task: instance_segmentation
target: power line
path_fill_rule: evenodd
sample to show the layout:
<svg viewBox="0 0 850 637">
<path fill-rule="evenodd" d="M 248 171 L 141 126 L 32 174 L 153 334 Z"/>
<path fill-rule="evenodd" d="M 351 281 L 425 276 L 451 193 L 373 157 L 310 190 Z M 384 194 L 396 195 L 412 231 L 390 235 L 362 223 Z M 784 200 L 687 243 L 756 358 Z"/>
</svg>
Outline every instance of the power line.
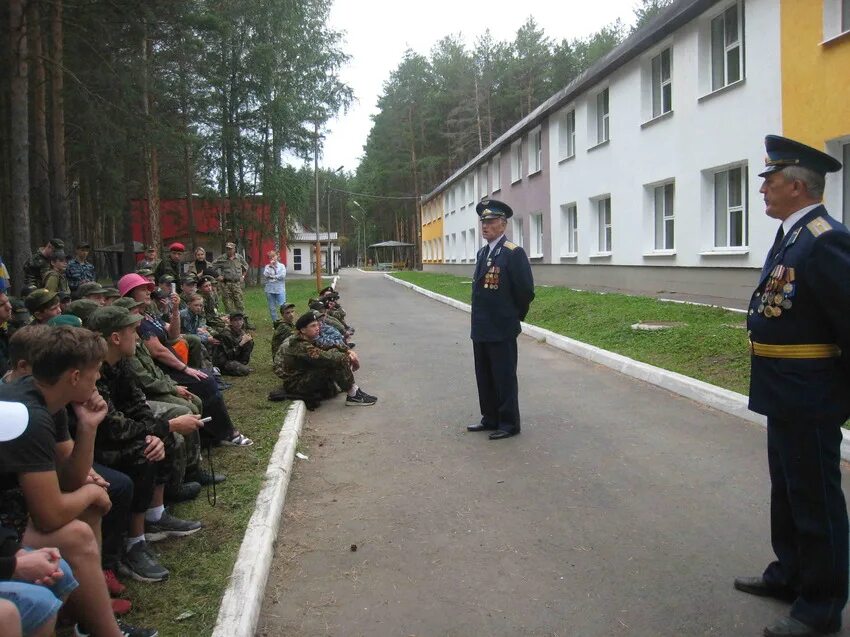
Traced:
<svg viewBox="0 0 850 637">
<path fill-rule="evenodd" d="M 363 197 L 367 197 L 386 200 L 416 200 L 419 198 L 415 196 L 384 196 L 365 193 L 360 193 L 329 187 L 328 190 L 340 193 Z"/>
</svg>

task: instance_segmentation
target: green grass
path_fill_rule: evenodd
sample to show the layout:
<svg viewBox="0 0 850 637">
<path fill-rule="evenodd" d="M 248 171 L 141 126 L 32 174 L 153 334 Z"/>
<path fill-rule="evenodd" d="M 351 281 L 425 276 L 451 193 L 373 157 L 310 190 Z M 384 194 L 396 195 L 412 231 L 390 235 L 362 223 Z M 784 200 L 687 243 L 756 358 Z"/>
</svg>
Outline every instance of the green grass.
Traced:
<svg viewBox="0 0 850 637">
<path fill-rule="evenodd" d="M 526 321 L 565 336 L 644 362 L 744 394 L 748 394 L 749 372 L 749 354 L 744 315 L 717 308 L 662 302 L 651 298 L 612 293 L 580 292 L 560 287 L 536 287 L 536 295 Z M 463 302 L 470 302 L 471 279 L 445 274 L 414 272 L 402 272 L 393 276 Z M 650 332 L 632 330 L 630 326 L 641 321 L 670 321 L 684 324 L 674 329 Z"/>
<path fill-rule="evenodd" d="M 211 635 L 218 613 L 218 609 L 265 474 L 268 461 L 284 419 L 288 403 L 266 401 L 266 395 L 279 383 L 271 370 L 270 346 L 272 327 L 262 287 L 246 290 L 246 311 L 254 327 L 256 343 L 252 358 L 253 375 L 242 378 L 227 378 L 234 386 L 223 394 L 233 420 L 239 429 L 254 440 L 255 444 L 248 448 L 220 448 L 213 450 L 214 470 L 228 474 L 228 480 L 217 487 L 217 505 L 209 506 L 204 491 L 195 502 L 175 506 L 173 511 L 179 518 L 201 520 L 205 528 L 195 535 L 182 539 L 169 540 L 152 545 L 162 563 L 171 572 L 167 582 L 153 584 L 127 583 L 134 610 L 126 618 L 129 623 L 140 626 L 156 627 L 162 637 Z M 287 281 L 287 301 L 296 303 L 298 314 L 306 310 L 307 299 L 315 294 L 315 281 L 303 280 Z M 176 617 L 187 612 L 194 613 L 191 617 L 177 622 Z"/>
</svg>

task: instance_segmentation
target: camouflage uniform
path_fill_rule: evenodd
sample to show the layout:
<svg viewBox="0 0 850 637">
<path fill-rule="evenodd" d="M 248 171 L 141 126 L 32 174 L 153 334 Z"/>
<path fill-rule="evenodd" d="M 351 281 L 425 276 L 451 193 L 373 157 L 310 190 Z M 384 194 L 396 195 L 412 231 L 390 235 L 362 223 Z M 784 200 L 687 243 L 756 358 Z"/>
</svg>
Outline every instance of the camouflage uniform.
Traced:
<svg viewBox="0 0 850 637">
<path fill-rule="evenodd" d="M 251 371 L 248 366 L 250 362 L 250 357 L 254 347 L 254 339 L 250 340 L 243 345 L 239 345 L 241 338 L 247 333 L 243 330 L 237 333 L 231 327 L 219 333 L 217 337 L 220 343 L 213 348 L 213 363 L 220 369 L 222 373 L 237 376 L 247 376 Z"/>
<path fill-rule="evenodd" d="M 217 257 L 212 264 L 224 279 L 220 284 L 221 296 L 226 312 L 240 311 L 244 313 L 244 301 L 242 283 L 242 278 L 248 269 L 248 265 L 242 256 L 237 254 L 231 260 L 226 254 Z"/>
<path fill-rule="evenodd" d="M 204 308 L 206 323 L 211 332 L 214 336 L 220 330 L 226 329 L 227 325 L 223 318 L 218 313 L 219 298 L 216 292 L 206 293 L 199 291 L 199 293 L 204 299 Z"/>
<path fill-rule="evenodd" d="M 334 308 L 327 310 L 327 315 L 335 319 L 343 325 L 347 330 L 348 326 L 345 320 L 346 312 L 340 307 L 338 306 Z"/>
<path fill-rule="evenodd" d="M 354 378 L 346 348 L 321 349 L 298 332 L 285 340 L 275 358 L 274 365 L 274 373 L 283 380 L 282 387 L 288 394 L 314 400 L 331 397 L 337 393 L 334 384 L 347 391 L 354 385 Z"/>
<path fill-rule="evenodd" d="M 282 343 L 293 334 L 295 333 L 295 329 L 294 324 L 285 322 L 284 320 L 280 320 L 275 327 L 275 331 L 272 338 L 272 355 L 274 358 Z"/>
<path fill-rule="evenodd" d="M 24 275 L 25 285 L 32 285 L 36 287 L 42 287 L 42 282 L 46 274 L 50 268 L 50 261 L 42 254 L 41 249 L 37 249 L 26 262 L 24 266 Z"/>
<path fill-rule="evenodd" d="M 70 294 L 71 291 L 65 274 L 51 269 L 45 274 L 42 286 L 52 292 L 58 293 L 65 292 Z"/>
<path fill-rule="evenodd" d="M 165 489 L 166 495 L 177 493 L 182 485 L 186 473 L 194 473 L 200 469 L 200 437 L 198 431 L 186 436 L 172 431 L 174 443 L 172 468 L 167 477 Z M 192 413 L 199 413 L 187 406 L 163 401 L 155 401 L 149 400 L 148 403 L 155 416 L 168 420 Z M 178 400 L 183 400 L 178 397 L 173 397 Z"/>
<path fill-rule="evenodd" d="M 330 315 L 330 311 L 328 311 L 324 318 L 324 322 L 328 325 L 336 329 L 340 334 L 344 336 L 347 332 L 347 328 L 337 319 Z"/>
</svg>

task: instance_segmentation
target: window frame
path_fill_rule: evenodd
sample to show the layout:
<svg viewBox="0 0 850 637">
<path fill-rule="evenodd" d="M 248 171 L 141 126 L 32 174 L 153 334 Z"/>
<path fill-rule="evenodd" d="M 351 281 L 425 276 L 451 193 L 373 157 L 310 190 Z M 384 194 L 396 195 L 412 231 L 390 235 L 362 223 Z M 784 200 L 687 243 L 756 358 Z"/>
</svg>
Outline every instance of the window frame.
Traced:
<svg viewBox="0 0 850 637">
<path fill-rule="evenodd" d="M 543 161 L 542 144 L 543 146 L 542 130 L 542 126 L 538 126 L 528 133 L 528 175 L 536 174 L 542 171 Z"/>
<path fill-rule="evenodd" d="M 495 193 L 501 189 L 501 153 L 497 153 L 493 158 L 491 165 L 492 192 Z"/>
<path fill-rule="evenodd" d="M 530 236 L 531 244 L 529 258 L 542 258 L 544 255 L 544 244 L 545 238 L 543 229 L 544 225 L 543 212 L 530 214 Z"/>
<path fill-rule="evenodd" d="M 524 247 L 524 242 L 523 237 L 524 229 L 523 218 L 515 215 L 512 219 L 512 241 L 520 247 Z"/>
<path fill-rule="evenodd" d="M 712 173 L 713 244 L 714 250 L 735 250 L 749 248 L 749 243 L 748 168 L 746 164 L 739 164 Z M 732 180 L 730 176 L 734 173 L 738 173 L 740 177 L 738 181 L 739 190 L 737 194 L 740 199 L 739 204 L 732 204 Z M 740 214 L 740 227 L 741 243 L 733 243 L 734 215 Z M 717 180 L 722 176 L 725 184 L 723 209 L 720 208 L 719 199 L 719 193 L 720 185 Z M 723 229 L 725 244 L 718 243 L 718 236 Z M 723 214 L 723 225 L 719 226 L 719 214 Z"/>
<path fill-rule="evenodd" d="M 595 200 L 596 205 L 597 227 L 597 253 L 601 255 L 607 255 L 612 253 L 613 240 L 611 195 L 606 195 Z"/>
<path fill-rule="evenodd" d="M 656 252 L 675 250 L 675 181 L 670 181 L 653 186 L 653 245 Z M 672 231 L 668 238 L 668 223 Z M 659 211 L 659 200 L 662 205 Z"/>
<path fill-rule="evenodd" d="M 610 87 L 606 87 L 596 94 L 596 119 L 597 137 L 596 141 L 597 145 L 610 141 Z"/>
<path fill-rule="evenodd" d="M 561 230 L 562 236 L 560 252 L 560 257 L 575 257 L 578 253 L 578 226 L 577 205 L 574 201 L 573 203 L 561 205 Z"/>
<path fill-rule="evenodd" d="M 522 139 L 520 138 L 511 144 L 510 154 L 511 162 L 511 184 L 521 181 L 523 176 L 522 171 Z"/>
<path fill-rule="evenodd" d="M 711 92 L 718 91 L 737 82 L 742 81 L 745 77 L 745 41 L 743 1 L 737 0 L 734 4 L 730 5 L 710 19 L 708 28 L 709 46 L 709 76 Z M 735 19 L 735 25 L 738 37 L 732 43 L 728 42 L 728 32 L 727 17 L 734 13 Z M 731 80 L 729 58 L 731 53 L 737 49 L 738 58 L 737 71 L 737 77 Z M 723 63 L 721 84 L 716 71 L 717 58 L 721 52 L 722 47 L 722 57 Z M 718 34 L 715 30 L 715 24 L 722 24 L 722 33 L 719 33 L 722 42 L 717 42 L 715 38 Z"/>
<path fill-rule="evenodd" d="M 673 62 L 672 47 L 668 46 L 650 59 L 650 77 L 651 117 L 656 118 L 673 111 L 672 102 L 672 68 Z M 663 76 L 664 66 L 663 56 L 667 53 L 667 68 L 668 74 L 666 78 Z M 657 62 L 658 72 L 656 77 L 656 60 Z M 665 109 L 665 95 L 667 103 Z M 665 94 L 665 88 L 668 89 Z"/>
</svg>

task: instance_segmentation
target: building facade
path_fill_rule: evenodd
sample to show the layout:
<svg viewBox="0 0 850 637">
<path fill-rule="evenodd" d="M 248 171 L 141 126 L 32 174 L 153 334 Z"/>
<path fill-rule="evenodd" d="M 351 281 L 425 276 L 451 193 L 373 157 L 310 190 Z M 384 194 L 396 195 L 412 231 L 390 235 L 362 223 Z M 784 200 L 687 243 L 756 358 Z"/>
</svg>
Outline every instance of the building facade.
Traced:
<svg viewBox="0 0 850 637">
<path fill-rule="evenodd" d="M 527 250 L 538 283 L 624 289 L 644 293 L 662 292 L 747 299 L 775 232 L 775 222 L 765 216 L 758 175 L 764 164 L 763 137 L 770 133 L 787 134 L 835 153 L 841 159 L 848 149 L 848 44 L 843 14 L 846 0 L 678 0 L 547 101 L 423 199 L 425 206 L 444 198 L 443 261 L 428 260 L 428 269 L 467 274 L 481 241 L 473 205 L 484 193 L 507 202 L 516 211 L 507 235 Z M 823 100 L 810 97 L 830 92 L 828 117 L 822 116 Z M 829 186 L 839 195 L 847 173 Z M 827 38 L 836 18 L 839 31 Z"/>
</svg>

